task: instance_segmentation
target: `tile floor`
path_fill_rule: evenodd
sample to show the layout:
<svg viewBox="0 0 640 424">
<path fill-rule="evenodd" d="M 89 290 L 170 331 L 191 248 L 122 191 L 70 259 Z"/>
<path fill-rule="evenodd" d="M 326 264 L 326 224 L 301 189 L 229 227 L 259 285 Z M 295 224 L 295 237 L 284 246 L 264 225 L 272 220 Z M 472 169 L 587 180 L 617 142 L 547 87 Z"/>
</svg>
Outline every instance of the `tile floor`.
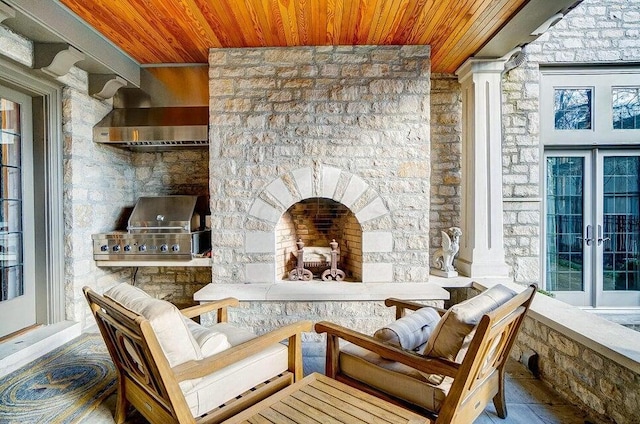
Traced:
<svg viewBox="0 0 640 424">
<path fill-rule="evenodd" d="M 508 365 L 506 381 L 507 389 L 506 399 L 507 403 L 508 417 L 503 420 L 497 416 L 493 405 L 487 408 L 474 424 L 591 424 L 596 422 L 591 420 L 581 411 L 565 402 L 551 389 L 545 386 L 538 380 L 522 365 L 512 360 Z M 324 372 L 324 346 L 318 343 L 303 344 L 304 368 L 305 375 L 315 372 Z M 112 413 L 115 405 L 115 396 L 110 396 L 101 406 L 83 420 L 82 424 L 113 424 Z M 127 424 L 143 424 L 147 422 L 134 410 L 128 417 Z"/>
</svg>

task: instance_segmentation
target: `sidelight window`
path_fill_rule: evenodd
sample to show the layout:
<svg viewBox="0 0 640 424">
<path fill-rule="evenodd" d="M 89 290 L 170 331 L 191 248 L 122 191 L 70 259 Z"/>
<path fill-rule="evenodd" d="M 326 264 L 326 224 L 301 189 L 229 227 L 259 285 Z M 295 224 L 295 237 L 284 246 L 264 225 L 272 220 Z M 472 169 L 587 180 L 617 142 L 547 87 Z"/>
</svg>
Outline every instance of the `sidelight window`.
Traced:
<svg viewBox="0 0 640 424">
<path fill-rule="evenodd" d="M 22 204 L 21 155 L 20 151 L 21 139 L 20 104 L 6 99 L 0 99 L 0 256 L 0 301 L 7 300 L 24 295 L 24 284 L 22 276 Z"/>
</svg>

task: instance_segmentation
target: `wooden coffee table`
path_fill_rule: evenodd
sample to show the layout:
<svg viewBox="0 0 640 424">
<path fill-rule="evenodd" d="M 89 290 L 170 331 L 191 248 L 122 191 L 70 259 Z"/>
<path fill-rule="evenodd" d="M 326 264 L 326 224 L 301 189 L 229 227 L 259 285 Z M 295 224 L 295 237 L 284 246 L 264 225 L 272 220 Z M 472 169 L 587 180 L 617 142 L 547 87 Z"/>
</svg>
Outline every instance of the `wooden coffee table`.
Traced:
<svg viewBox="0 0 640 424">
<path fill-rule="evenodd" d="M 227 420 L 223 424 L 240 423 L 356 423 L 402 423 L 407 424 L 430 423 L 428 419 L 403 408 L 380 399 L 317 373 L 313 373 L 302 380 L 278 392 Z"/>
</svg>

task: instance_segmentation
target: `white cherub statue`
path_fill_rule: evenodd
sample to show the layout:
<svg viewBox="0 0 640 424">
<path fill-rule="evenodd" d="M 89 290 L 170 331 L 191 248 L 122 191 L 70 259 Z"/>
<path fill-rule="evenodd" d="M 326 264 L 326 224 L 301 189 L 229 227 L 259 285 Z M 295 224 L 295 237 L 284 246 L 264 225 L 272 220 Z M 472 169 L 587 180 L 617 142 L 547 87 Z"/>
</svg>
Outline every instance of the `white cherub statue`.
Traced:
<svg viewBox="0 0 640 424">
<path fill-rule="evenodd" d="M 445 231 L 441 231 L 442 237 L 441 248 L 437 249 L 433 255 L 432 268 L 439 275 L 450 277 L 451 276 L 457 276 L 457 273 L 453 264 L 454 259 L 459 250 L 459 243 L 462 232 L 460 228 L 456 227 L 450 227 Z"/>
</svg>

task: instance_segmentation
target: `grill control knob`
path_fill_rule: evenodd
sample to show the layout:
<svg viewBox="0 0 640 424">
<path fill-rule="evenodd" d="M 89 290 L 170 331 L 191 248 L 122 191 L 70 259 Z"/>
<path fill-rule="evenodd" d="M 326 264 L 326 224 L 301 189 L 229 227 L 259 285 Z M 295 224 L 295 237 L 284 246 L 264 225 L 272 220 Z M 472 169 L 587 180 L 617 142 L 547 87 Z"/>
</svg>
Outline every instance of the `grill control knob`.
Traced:
<svg viewBox="0 0 640 424">
<path fill-rule="evenodd" d="M 108 251 L 109 250 L 108 245 L 102 245 L 100 248 L 101 251 L 104 252 Z"/>
<path fill-rule="evenodd" d="M 121 249 L 119 245 L 114 245 L 112 249 L 113 249 L 114 252 L 119 252 Z"/>
<path fill-rule="evenodd" d="M 147 246 L 144 244 L 143 244 L 139 246 L 139 251 L 143 252 L 147 250 Z"/>
<path fill-rule="evenodd" d="M 124 247 L 124 251 L 128 252 L 131 251 L 131 246 L 129 245 L 125 245 Z"/>
<path fill-rule="evenodd" d="M 173 252 L 178 252 L 180 250 L 180 246 L 178 244 L 174 244 L 171 249 L 172 249 Z"/>
<path fill-rule="evenodd" d="M 167 252 L 168 250 L 168 246 L 165 244 L 163 244 L 160 246 L 160 250 L 163 252 Z"/>
</svg>

